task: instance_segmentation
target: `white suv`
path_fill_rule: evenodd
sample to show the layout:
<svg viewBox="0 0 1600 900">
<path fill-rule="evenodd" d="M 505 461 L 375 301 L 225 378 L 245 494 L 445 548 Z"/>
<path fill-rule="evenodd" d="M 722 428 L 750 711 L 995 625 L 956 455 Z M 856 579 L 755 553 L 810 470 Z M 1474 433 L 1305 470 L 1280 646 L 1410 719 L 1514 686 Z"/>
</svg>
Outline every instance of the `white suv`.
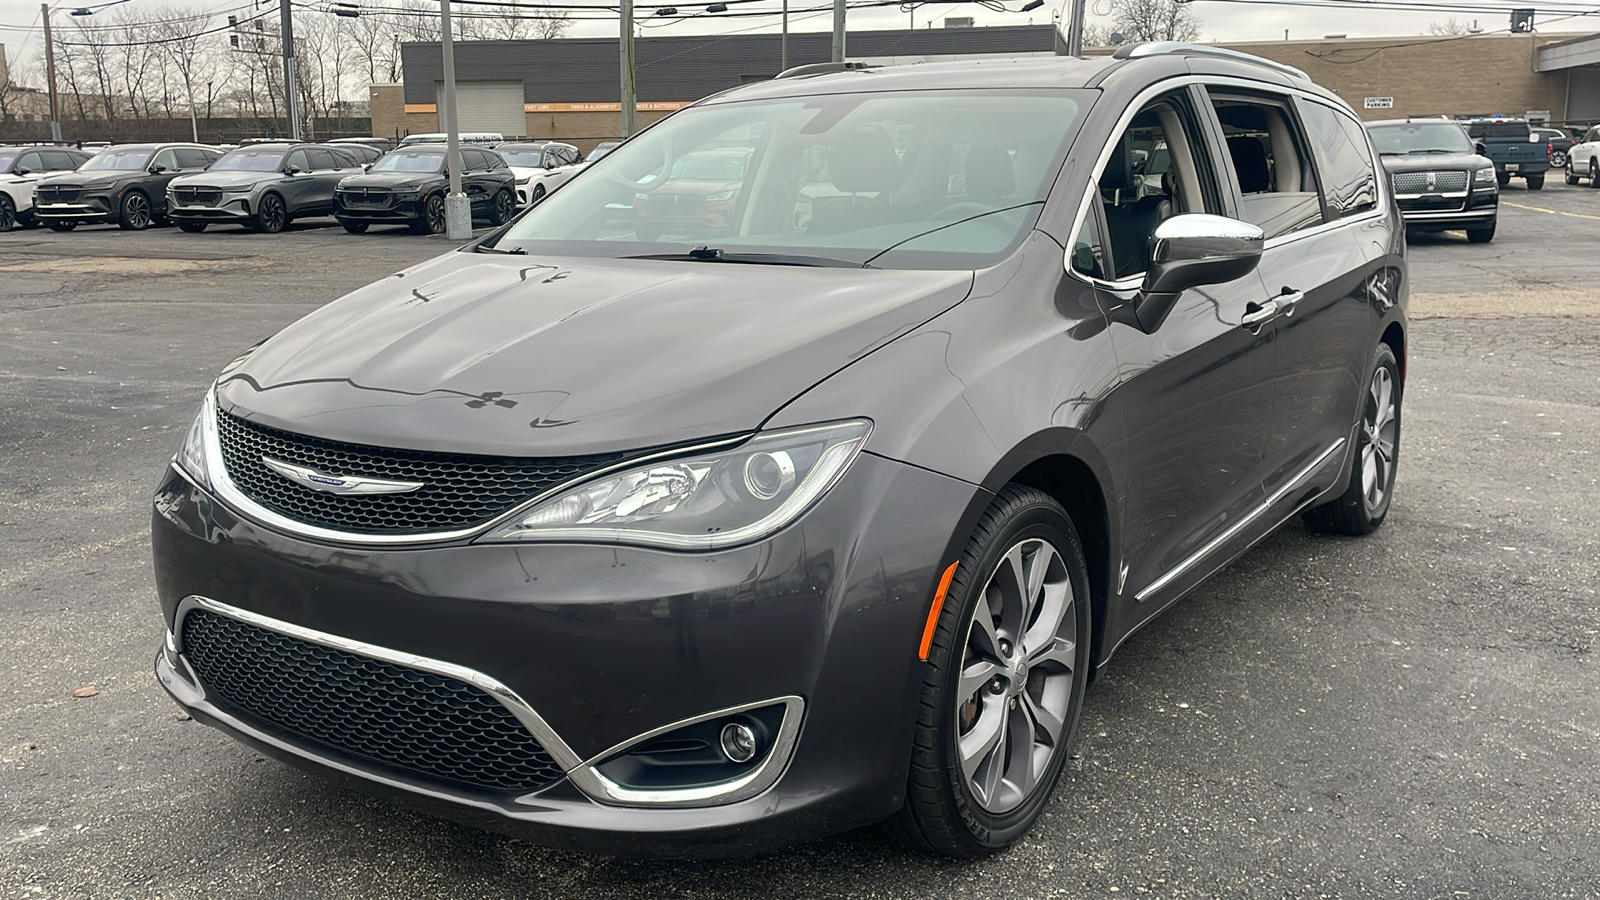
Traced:
<svg viewBox="0 0 1600 900">
<path fill-rule="evenodd" d="M 75 169 L 91 158 L 91 154 L 64 147 L 0 146 L 0 232 L 8 232 L 21 225 L 32 224 L 34 184 L 45 176 Z"/>
<path fill-rule="evenodd" d="M 1581 178 L 1588 178 L 1590 186 L 1600 188 L 1600 124 L 1590 128 L 1580 141 L 1574 144 L 1568 152 L 1565 170 L 1565 182 L 1569 185 L 1578 185 Z"/>
</svg>

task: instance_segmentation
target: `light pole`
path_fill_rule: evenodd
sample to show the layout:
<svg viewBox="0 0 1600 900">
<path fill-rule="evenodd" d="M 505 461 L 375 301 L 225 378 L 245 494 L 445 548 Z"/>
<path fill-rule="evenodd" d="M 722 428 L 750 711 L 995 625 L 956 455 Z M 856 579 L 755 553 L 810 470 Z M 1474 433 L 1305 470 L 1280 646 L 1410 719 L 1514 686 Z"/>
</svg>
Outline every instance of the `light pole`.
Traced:
<svg viewBox="0 0 1600 900">
<path fill-rule="evenodd" d="M 781 39 L 780 44 L 780 72 L 788 69 L 788 35 L 789 13 L 788 0 L 783 0 L 782 7 Z"/>
<path fill-rule="evenodd" d="M 291 0 L 280 0 L 281 50 L 282 48 L 285 91 L 285 111 L 288 119 L 289 135 L 295 141 L 301 140 L 301 127 L 298 111 L 292 18 L 291 9 Z"/>
<path fill-rule="evenodd" d="M 55 69 L 50 14 L 52 13 L 47 2 L 40 5 L 43 24 L 43 34 L 46 47 L 46 54 L 48 89 L 48 101 L 52 141 L 58 143 L 62 142 L 62 136 L 59 119 Z"/>
<path fill-rule="evenodd" d="M 620 122 L 621 138 L 626 139 L 634 133 L 636 126 L 635 50 L 632 0 L 621 0 L 620 7 L 619 55 L 620 73 Z"/>
<path fill-rule="evenodd" d="M 1085 26 L 1086 12 L 1086 0 L 1071 0 L 1069 27 L 1067 39 L 1067 56 L 1083 56 L 1083 34 Z"/>
<path fill-rule="evenodd" d="M 471 238 L 471 221 L 470 202 L 463 191 L 461 178 L 462 160 L 459 144 L 459 132 L 450 0 L 441 0 L 441 32 L 445 126 L 447 149 L 446 165 L 449 181 L 449 193 L 444 201 L 447 239 L 459 241 Z"/>
<path fill-rule="evenodd" d="M 845 61 L 846 47 L 846 0 L 834 0 L 833 15 L 832 62 L 841 62 Z"/>
</svg>

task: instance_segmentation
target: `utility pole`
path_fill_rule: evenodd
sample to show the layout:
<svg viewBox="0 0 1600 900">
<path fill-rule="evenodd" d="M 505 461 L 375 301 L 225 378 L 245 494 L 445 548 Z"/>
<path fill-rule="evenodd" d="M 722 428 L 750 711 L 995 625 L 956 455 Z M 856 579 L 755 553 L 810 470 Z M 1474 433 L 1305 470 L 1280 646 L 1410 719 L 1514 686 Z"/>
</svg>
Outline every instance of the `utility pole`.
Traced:
<svg viewBox="0 0 1600 900">
<path fill-rule="evenodd" d="M 620 9 L 619 55 L 620 61 L 620 122 L 621 138 L 626 139 L 635 132 L 637 103 L 635 79 L 635 45 L 632 0 L 621 0 Z"/>
<path fill-rule="evenodd" d="M 846 45 L 846 0 L 834 0 L 833 13 L 832 62 L 841 62 L 845 61 Z"/>
<path fill-rule="evenodd" d="M 445 126 L 447 149 L 446 165 L 449 181 L 449 193 L 445 200 L 446 235 L 451 241 L 465 241 L 472 235 L 470 202 L 462 190 L 462 155 L 460 151 L 456 85 L 450 0 L 440 0 L 441 12 L 441 33 Z"/>
<path fill-rule="evenodd" d="M 288 119 L 289 135 L 292 139 L 298 141 L 302 138 L 300 118 L 298 114 L 293 32 L 291 8 L 291 0 L 280 0 L 281 49 L 283 56 L 285 95 L 285 111 Z"/>
<path fill-rule="evenodd" d="M 47 3 L 42 3 L 41 12 L 46 53 L 48 88 L 48 99 L 52 141 L 59 143 L 63 140 L 59 121 L 58 104 L 56 88 L 56 76 L 51 29 L 51 11 Z"/>
<path fill-rule="evenodd" d="M 1083 39 L 1086 15 L 1086 0 L 1072 0 L 1070 12 L 1069 28 L 1067 42 L 1067 56 L 1083 56 Z"/>
<path fill-rule="evenodd" d="M 783 0 L 782 7 L 782 16 L 780 50 L 780 64 L 779 71 L 781 72 L 789 68 L 788 61 L 788 27 L 789 21 L 788 8 L 788 0 Z"/>
</svg>

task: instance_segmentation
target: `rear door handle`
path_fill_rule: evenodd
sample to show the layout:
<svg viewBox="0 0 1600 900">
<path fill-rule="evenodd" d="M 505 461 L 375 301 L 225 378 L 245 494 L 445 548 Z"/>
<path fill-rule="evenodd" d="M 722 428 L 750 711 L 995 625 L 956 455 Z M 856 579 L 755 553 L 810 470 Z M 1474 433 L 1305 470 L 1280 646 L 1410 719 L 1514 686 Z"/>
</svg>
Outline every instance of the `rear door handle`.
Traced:
<svg viewBox="0 0 1600 900">
<path fill-rule="evenodd" d="M 1286 317 L 1293 316 L 1296 305 L 1304 299 L 1304 293 L 1285 287 L 1280 295 L 1274 298 L 1279 312 Z"/>
<path fill-rule="evenodd" d="M 1274 318 L 1278 313 L 1278 301 L 1275 297 L 1264 304 L 1258 304 L 1253 301 L 1247 303 L 1241 322 L 1242 327 L 1251 328 L 1259 326 Z"/>
</svg>

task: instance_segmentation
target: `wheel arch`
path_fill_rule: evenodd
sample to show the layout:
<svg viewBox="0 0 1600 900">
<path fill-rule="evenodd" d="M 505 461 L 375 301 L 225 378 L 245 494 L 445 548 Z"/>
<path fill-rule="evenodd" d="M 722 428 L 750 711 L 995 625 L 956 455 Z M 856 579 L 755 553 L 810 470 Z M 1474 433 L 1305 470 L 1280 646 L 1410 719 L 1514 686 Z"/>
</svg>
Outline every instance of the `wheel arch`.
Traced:
<svg viewBox="0 0 1600 900">
<path fill-rule="evenodd" d="M 1395 356 L 1398 365 L 1401 383 L 1404 384 L 1407 377 L 1408 360 L 1406 354 L 1406 346 L 1404 330 L 1401 322 L 1395 321 L 1388 324 L 1379 341 L 1389 346 Z"/>
</svg>

